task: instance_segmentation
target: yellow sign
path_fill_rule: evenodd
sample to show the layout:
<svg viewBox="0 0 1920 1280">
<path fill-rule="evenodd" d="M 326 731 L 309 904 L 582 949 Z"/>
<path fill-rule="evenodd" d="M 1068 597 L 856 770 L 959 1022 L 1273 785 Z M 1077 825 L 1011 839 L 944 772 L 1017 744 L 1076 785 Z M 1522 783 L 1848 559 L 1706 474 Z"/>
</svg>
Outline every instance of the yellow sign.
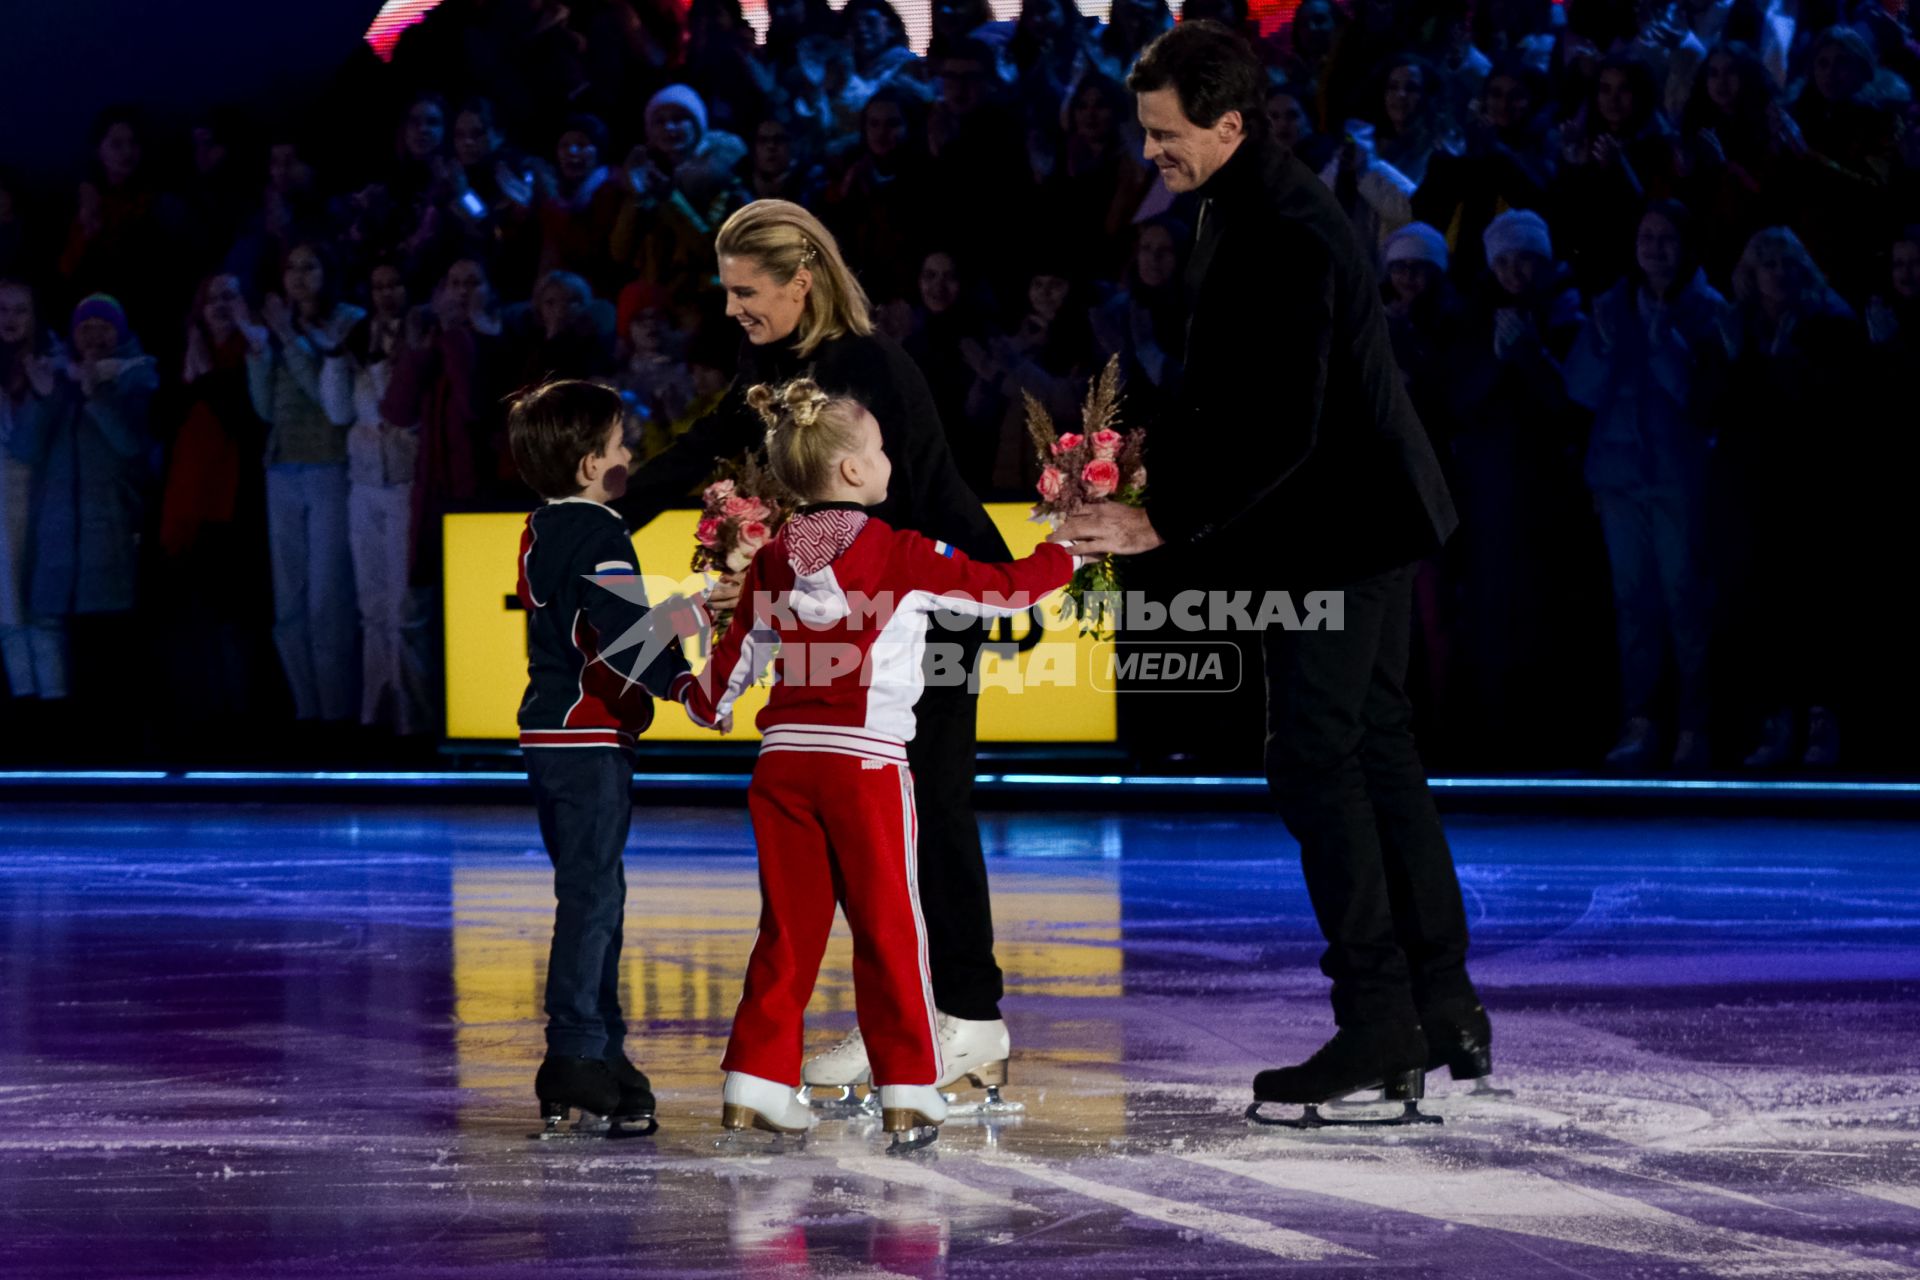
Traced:
<svg viewBox="0 0 1920 1280">
<path fill-rule="evenodd" d="M 516 739 L 516 715 L 526 678 L 525 616 L 515 599 L 518 547 L 526 516 L 515 513 L 454 514 L 444 517 L 444 593 L 446 695 L 448 736 L 455 739 Z M 998 622 L 980 664 L 979 740 L 987 742 L 1111 742 L 1116 736 L 1115 695 L 1093 687 L 1094 655 L 1099 645 L 1060 620 L 1061 597 L 1057 594 L 1038 607 L 1044 623 L 1036 637 L 1031 615 Z M 650 599 L 703 589 L 701 577 L 688 571 L 698 511 L 666 511 L 632 537 Z M 1015 555 L 1028 554 L 1044 538 L 1044 527 L 1030 522 L 1026 505 L 989 503 L 987 510 Z M 655 740 L 716 740 L 671 707 L 662 705 L 647 738 Z M 769 692 L 765 685 L 751 690 L 736 706 L 734 739 L 758 739 L 752 722 Z M 689 658 L 698 669 L 705 656 L 690 649 Z"/>
</svg>

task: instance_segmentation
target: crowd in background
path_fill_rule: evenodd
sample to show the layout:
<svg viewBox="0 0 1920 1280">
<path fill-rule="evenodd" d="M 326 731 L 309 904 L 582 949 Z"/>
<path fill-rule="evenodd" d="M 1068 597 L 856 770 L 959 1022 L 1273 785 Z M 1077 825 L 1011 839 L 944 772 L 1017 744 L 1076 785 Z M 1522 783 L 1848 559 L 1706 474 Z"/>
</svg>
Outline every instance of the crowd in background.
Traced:
<svg viewBox="0 0 1920 1280">
<path fill-rule="evenodd" d="M 1037 475 L 1021 422 L 1023 392 L 1066 419 L 1110 356 L 1124 364 L 1129 420 L 1150 429 L 1183 361 L 1183 274 L 1194 214 L 1145 164 L 1124 75 L 1144 45 L 1175 20 L 1164 0 L 1121 0 L 1097 23 L 1066 0 L 1027 0 L 1015 21 L 996 21 L 985 0 L 935 0 L 931 46 L 916 53 L 888 0 L 770 0 L 763 38 L 727 0 L 447 0 L 402 38 L 389 65 L 364 56 L 318 102 L 212 111 L 175 137 L 129 106 L 99 118 L 84 182 L 49 193 L 0 175 L 0 638 L 16 752 L 370 750 L 439 734 L 438 518 L 449 511 L 526 508 L 503 441 L 503 397 L 546 376 L 602 378 L 627 395 L 642 457 L 662 450 L 725 394 L 741 342 L 715 285 L 714 231 L 742 203 L 774 196 L 806 204 L 835 232 L 889 332 L 925 369 L 962 472 L 985 499 L 1027 500 Z M 1568 0 L 1304 0 L 1281 31 L 1263 35 L 1238 0 L 1191 0 L 1183 13 L 1241 29 L 1272 71 L 1264 127 L 1320 177 L 1379 254 L 1381 289 L 1407 385 L 1446 462 L 1464 525 L 1421 578 L 1416 693 L 1434 762 L 1467 768 L 1897 766 L 1914 764 L 1911 665 L 1894 621 L 1911 552 L 1912 372 L 1920 340 L 1920 50 L 1902 0 Z"/>
</svg>

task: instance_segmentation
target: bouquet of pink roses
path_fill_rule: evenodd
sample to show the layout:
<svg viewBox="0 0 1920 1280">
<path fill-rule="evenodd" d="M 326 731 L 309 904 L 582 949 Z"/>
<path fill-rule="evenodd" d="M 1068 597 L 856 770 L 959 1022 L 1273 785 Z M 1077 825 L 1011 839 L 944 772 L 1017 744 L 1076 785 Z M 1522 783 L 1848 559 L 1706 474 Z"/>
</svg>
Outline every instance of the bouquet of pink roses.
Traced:
<svg viewBox="0 0 1920 1280">
<path fill-rule="evenodd" d="M 1135 507 L 1142 505 L 1147 473 L 1143 463 L 1145 430 L 1118 431 L 1121 393 L 1118 357 L 1111 359 L 1091 388 L 1082 409 L 1081 432 L 1058 434 L 1047 411 L 1030 393 L 1026 395 L 1027 428 L 1038 452 L 1041 469 L 1035 515 L 1057 524 L 1089 505 L 1112 501 Z M 1120 586 L 1118 568 L 1110 556 L 1077 569 L 1066 591 L 1081 617 L 1082 634 L 1111 637 Z"/>
<path fill-rule="evenodd" d="M 723 466 L 721 475 L 704 489 L 702 517 L 695 529 L 696 546 L 690 566 L 697 572 L 725 575 L 744 571 L 759 548 L 772 538 L 789 514 L 787 495 L 770 473 L 751 458 L 740 463 Z M 732 610 L 717 610 L 713 617 L 714 634 L 725 633 Z"/>
</svg>

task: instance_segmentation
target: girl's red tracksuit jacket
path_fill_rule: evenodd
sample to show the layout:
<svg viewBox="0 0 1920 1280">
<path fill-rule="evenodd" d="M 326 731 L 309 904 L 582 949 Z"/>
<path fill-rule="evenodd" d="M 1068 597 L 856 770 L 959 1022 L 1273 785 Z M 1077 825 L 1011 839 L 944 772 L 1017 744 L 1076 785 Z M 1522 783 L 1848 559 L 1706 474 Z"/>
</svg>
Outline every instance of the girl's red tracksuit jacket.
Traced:
<svg viewBox="0 0 1920 1280">
<path fill-rule="evenodd" d="M 875 1085 L 936 1085 L 941 1072 L 917 874 L 913 780 L 906 761 L 928 644 L 942 640 L 929 618 L 940 610 L 981 618 L 1017 614 L 1069 581 L 1073 556 L 1050 543 L 1012 564 L 977 564 L 951 546 L 870 518 L 852 503 L 803 508 L 753 559 L 732 625 L 701 674 L 679 676 L 673 690 L 698 722 L 717 727 L 772 660 L 777 682 L 756 723 L 764 738 L 749 794 L 764 896 L 761 919 L 723 1068 L 785 1083 L 800 1083 L 804 1018 L 838 900 L 853 933 L 856 1006 Z"/>
</svg>

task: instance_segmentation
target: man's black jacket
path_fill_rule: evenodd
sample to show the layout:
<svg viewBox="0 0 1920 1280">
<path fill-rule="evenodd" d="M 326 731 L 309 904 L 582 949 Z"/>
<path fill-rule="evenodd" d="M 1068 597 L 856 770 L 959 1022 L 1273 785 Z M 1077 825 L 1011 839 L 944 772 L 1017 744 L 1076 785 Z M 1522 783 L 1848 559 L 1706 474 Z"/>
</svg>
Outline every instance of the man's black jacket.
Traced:
<svg viewBox="0 0 1920 1280">
<path fill-rule="evenodd" d="M 1149 427 L 1146 504 L 1159 535 L 1243 585 L 1310 589 L 1331 586 L 1412 562 L 1439 547 L 1458 522 L 1433 446 L 1410 401 L 1395 360 L 1370 256 L 1326 186 L 1298 160 L 1276 145 L 1249 141 L 1200 190 L 1199 228 L 1186 279 L 1190 309 L 1185 372 L 1171 415 Z"/>
</svg>

